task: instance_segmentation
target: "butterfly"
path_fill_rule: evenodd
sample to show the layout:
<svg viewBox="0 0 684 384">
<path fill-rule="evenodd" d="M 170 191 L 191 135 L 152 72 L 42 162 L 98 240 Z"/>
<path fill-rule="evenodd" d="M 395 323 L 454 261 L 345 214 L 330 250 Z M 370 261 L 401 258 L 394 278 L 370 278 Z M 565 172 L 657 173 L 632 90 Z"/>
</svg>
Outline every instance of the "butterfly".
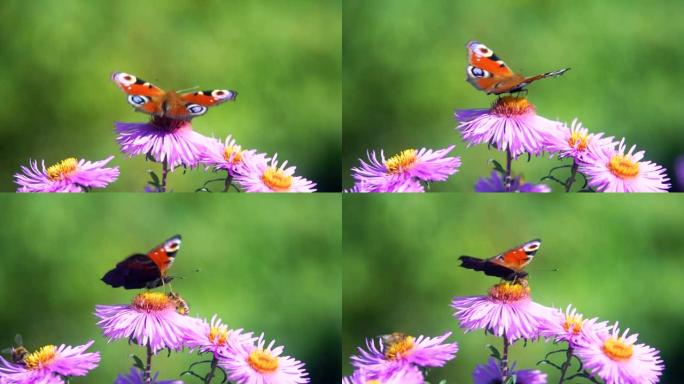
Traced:
<svg viewBox="0 0 684 384">
<path fill-rule="evenodd" d="M 518 92 L 534 81 L 546 78 L 560 76 L 571 68 L 565 68 L 529 77 L 513 72 L 493 51 L 483 44 L 476 41 L 471 41 L 467 43 L 469 65 L 466 70 L 467 76 L 467 81 L 479 90 L 485 91 L 488 94 L 497 94 Z"/>
<path fill-rule="evenodd" d="M 234 101 L 238 95 L 237 91 L 219 89 L 213 90 L 179 93 L 172 91 L 165 91 L 150 83 L 131 74 L 120 72 L 111 75 L 112 81 L 128 95 L 127 101 L 138 111 L 159 117 L 164 117 L 176 120 L 188 120 L 206 113 L 208 108 L 229 101 Z"/>
<path fill-rule="evenodd" d="M 106 273 L 102 278 L 105 283 L 113 287 L 124 287 L 125 289 L 152 288 L 158 287 L 171 281 L 172 277 L 167 276 L 167 272 L 173 262 L 181 244 L 181 235 L 175 235 L 145 254 L 133 254 L 117 264 L 115 268 Z"/>
<path fill-rule="evenodd" d="M 541 245 L 541 239 L 534 239 L 490 258 L 486 259 L 482 259 L 469 256 L 460 256 L 461 266 L 468 269 L 472 269 L 476 271 L 483 271 L 486 275 L 499 277 L 505 280 L 512 281 L 525 277 L 529 274 L 522 269 L 529 264 Z"/>
</svg>

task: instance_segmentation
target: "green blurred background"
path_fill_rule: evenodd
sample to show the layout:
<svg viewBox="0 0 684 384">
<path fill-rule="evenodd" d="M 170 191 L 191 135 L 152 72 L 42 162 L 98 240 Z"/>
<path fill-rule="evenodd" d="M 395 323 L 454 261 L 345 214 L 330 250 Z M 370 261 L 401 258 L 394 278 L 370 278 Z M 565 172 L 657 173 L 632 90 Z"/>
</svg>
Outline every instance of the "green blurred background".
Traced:
<svg viewBox="0 0 684 384">
<path fill-rule="evenodd" d="M 0 238 L 4 248 L 0 265 L 0 306 L 4 309 L 0 321 L 0 349 L 10 346 L 16 333 L 22 334 L 26 345 L 31 350 L 49 343 L 79 345 L 90 339 L 96 340 L 92 350 L 102 351 L 102 363 L 88 377 L 72 379 L 72 383 L 111 383 L 118 372 L 127 372 L 131 365 L 130 354 L 144 355 L 144 349 L 121 340 L 106 344 L 93 314 L 96 304 L 127 304 L 139 290 L 112 289 L 99 279 L 119 261 L 133 253 L 146 251 L 178 232 L 184 238 L 171 273 L 186 278 L 174 281 L 173 286 L 189 303 L 192 315 L 210 319 L 215 312 L 231 327 L 266 333 L 267 338 L 285 346 L 285 354 L 304 361 L 313 383 L 339 382 L 340 373 L 341 295 L 341 206 L 339 197 L 327 194 L 316 196 L 291 196 L 285 201 L 279 196 L 238 196 L 239 200 L 211 195 L 159 196 L 154 199 L 138 194 L 96 194 L 88 196 L 5 195 L 0 201 L 0 210 L 6 218 Z M 160 378 L 174 378 L 200 357 L 184 353 L 174 354 L 169 358 L 163 353 L 153 361 L 153 369 L 161 371 Z M 197 382 L 187 376 L 186 383 Z"/>
<path fill-rule="evenodd" d="M 345 0 L 343 4 L 343 104 L 344 139 L 343 144 L 343 187 L 348 188 L 354 183 L 348 173 L 368 149 L 384 149 L 389 156 L 405 148 L 419 147 L 440 148 L 456 143 L 455 153 L 463 157 L 462 171 L 446 182 L 433 184 L 432 189 L 438 191 L 472 191 L 477 178 L 489 175 L 488 158 L 504 159 L 503 154 L 487 150 L 486 145 L 466 149 L 457 131 L 453 113 L 454 109 L 487 108 L 495 98 L 478 91 L 465 81 L 466 43 L 474 38 L 489 46 L 516 71 L 530 75 L 566 67 L 573 69 L 562 77 L 538 82 L 529 87 L 529 97 L 541 116 L 570 123 L 576 116 L 592 131 L 627 138 L 627 143 L 646 151 L 646 158 L 667 167 L 671 176 L 674 159 L 684 151 L 684 109 L 678 96 L 684 86 L 681 64 L 684 60 L 684 24 L 674 21 L 673 16 L 684 14 L 684 1 L 674 0 L 653 2 L 616 0 L 568 2 L 522 0 L 518 1 L 380 0 L 373 1 Z M 529 182 L 538 182 L 558 160 L 546 160 L 514 163 L 514 171 L 523 172 Z"/>
<path fill-rule="evenodd" d="M 565 307 L 572 303 L 585 316 L 620 322 L 620 326 L 639 334 L 639 342 L 658 348 L 666 365 L 663 383 L 680 382 L 684 372 L 680 363 L 684 357 L 684 335 L 680 331 L 684 318 L 684 299 L 682 289 L 684 242 L 681 232 L 684 227 L 684 201 L 676 196 L 516 195 L 495 195 L 433 194 L 428 196 L 405 195 L 363 196 L 345 195 L 343 203 L 343 374 L 351 373 L 349 357 L 367 338 L 399 330 L 411 334 L 436 336 L 448 330 L 455 332 L 450 339 L 460 344 L 458 356 L 444 368 L 431 370 L 429 377 L 431 384 L 447 378 L 449 384 L 471 382 L 471 374 L 476 364 L 486 362 L 488 355 L 485 344 L 501 345 L 501 340 L 478 331 L 464 334 L 452 316 L 451 300 L 456 296 L 483 295 L 498 279 L 458 267 L 458 256 L 465 254 L 481 257 L 489 257 L 538 236 L 543 244 L 533 263 L 527 267 L 533 300 L 548 306 Z M 511 357 L 522 368 L 531 368 L 554 348 L 553 344 L 538 342 L 523 348 L 521 342 L 514 345 Z M 544 368 L 550 375 L 549 383 L 558 381 L 555 371 Z"/>
<path fill-rule="evenodd" d="M 42 159 L 49 165 L 71 156 L 95 160 L 116 154 L 113 164 L 121 166 L 121 178 L 106 190 L 113 191 L 142 191 L 146 182 L 145 169 L 160 169 L 160 164 L 146 163 L 141 156 L 130 160 L 118 151 L 114 131 L 114 121 L 143 122 L 149 120 L 145 114 L 134 112 L 123 93 L 109 79 L 113 71 L 129 72 L 168 90 L 198 86 L 202 89 L 229 88 L 239 91 L 238 101 L 213 108 L 206 115 L 193 120 L 194 129 L 204 135 L 225 138 L 229 133 L 245 148 L 255 148 L 296 165 L 298 174 L 317 182 L 321 191 L 340 191 L 341 137 L 341 4 L 340 0 L 244 1 L 203 0 L 199 1 L 160 1 L 11 0 L 0 3 L 0 109 L 0 191 L 16 190 L 12 176 L 29 158 Z M 177 172 L 170 177 L 170 187 L 177 191 L 192 191 L 214 175 L 195 170 L 186 175 Z"/>
</svg>

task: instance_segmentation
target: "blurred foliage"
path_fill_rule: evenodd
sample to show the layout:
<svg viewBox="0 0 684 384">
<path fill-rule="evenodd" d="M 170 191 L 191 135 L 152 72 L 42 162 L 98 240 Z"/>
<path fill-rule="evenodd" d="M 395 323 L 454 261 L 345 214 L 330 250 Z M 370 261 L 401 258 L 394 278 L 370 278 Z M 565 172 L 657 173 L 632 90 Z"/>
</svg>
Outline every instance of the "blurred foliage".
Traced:
<svg viewBox="0 0 684 384">
<path fill-rule="evenodd" d="M 204 135 L 225 138 L 229 133 L 245 148 L 255 148 L 297 165 L 297 173 L 318 183 L 319 190 L 340 191 L 340 178 L 336 172 L 341 162 L 341 2 L 337 0 L 316 1 L 298 0 L 283 2 L 272 0 L 253 2 L 209 0 L 195 1 L 124 1 L 45 0 L 27 1 L 10 0 L 0 3 L 0 128 L 0 190 L 16 190 L 12 176 L 29 158 L 42 159 L 49 165 L 71 156 L 95 160 L 118 154 L 112 164 L 121 166 L 121 177 L 107 191 L 142 191 L 146 181 L 146 169 L 160 170 L 160 164 L 146 163 L 142 156 L 129 160 L 120 152 L 113 133 L 115 121 L 137 122 L 149 120 L 145 114 L 134 112 L 122 93 L 109 79 L 113 71 L 130 72 L 167 90 L 175 90 L 198 86 L 202 89 L 231 88 L 241 93 L 237 101 L 213 108 L 206 115 L 193 120 L 194 129 Z M 192 191 L 214 175 L 199 170 L 183 176 L 178 171 L 170 177 L 170 188 L 179 191 Z"/>
<path fill-rule="evenodd" d="M 663 383 L 676 382 L 684 373 L 679 363 L 684 357 L 684 334 L 675 331 L 684 321 L 684 298 L 681 294 L 682 287 L 684 243 L 681 230 L 684 226 L 684 200 L 673 195 L 665 196 L 513 195 L 433 194 L 428 196 L 406 195 L 345 195 L 343 199 L 343 374 L 351 374 L 350 357 L 366 338 L 398 331 L 416 335 L 436 336 L 450 330 L 461 347 L 457 357 L 444 368 L 430 370 L 430 383 L 445 379 L 450 383 L 470 383 L 475 364 L 486 363 L 489 351 L 484 346 L 489 343 L 501 348 L 501 339 L 476 331 L 465 335 L 452 315 L 451 300 L 456 296 L 483 295 L 498 279 L 457 267 L 459 255 L 489 257 L 538 236 L 544 241 L 532 264 L 527 267 L 533 300 L 544 305 L 564 308 L 570 303 L 588 318 L 595 317 L 614 322 L 639 334 L 639 342 L 659 349 L 666 366 Z M 510 359 L 520 368 L 531 368 L 555 347 L 550 343 L 539 342 L 527 344 L 515 343 Z M 541 368 L 550 374 L 550 382 L 557 382 L 557 375 L 550 368 Z"/>
<path fill-rule="evenodd" d="M 475 39 L 489 46 L 516 71 L 530 75 L 566 67 L 573 69 L 562 77 L 538 82 L 529 87 L 529 97 L 541 116 L 570 123 L 577 116 L 592 132 L 606 132 L 609 136 L 626 137 L 628 143 L 646 151 L 646 158 L 665 166 L 672 177 L 674 158 L 682 153 L 684 110 L 677 96 L 684 85 L 679 64 L 684 61 L 684 47 L 678 37 L 684 35 L 684 24 L 673 22 L 672 15 L 684 14 L 684 2 L 675 0 L 652 2 L 610 0 L 602 1 L 560 2 L 525 0 L 515 1 L 379 0 L 375 1 L 345 0 L 343 4 L 343 113 L 344 129 L 343 152 L 343 186 L 348 189 L 353 183 L 349 171 L 369 149 L 383 149 L 390 155 L 411 147 L 441 148 L 456 143 L 455 152 L 463 158 L 462 170 L 447 182 L 433 184 L 434 191 L 472 191 L 478 178 L 489 175 L 489 157 L 504 161 L 505 156 L 482 145 L 467 149 L 455 130 L 454 109 L 487 108 L 496 98 L 478 91 L 465 81 L 466 42 Z M 523 173 L 529 182 L 537 182 L 559 161 L 535 159 L 529 163 L 524 160 L 514 163 L 514 171 Z"/>
<path fill-rule="evenodd" d="M 159 196 L 95 194 L 87 197 L 68 195 L 4 195 L 0 201 L 0 211 L 13 221 L 4 223 L 0 238 L 4 247 L 0 269 L 0 306 L 4 309 L 0 321 L 0 349 L 10 346 L 16 333 L 21 333 L 30 351 L 49 343 L 79 345 L 94 338 L 93 350 L 102 351 L 101 365 L 85 378 L 74 378 L 71 383 L 111 383 L 118 372 L 127 372 L 132 364 L 129 354 L 144 355 L 144 348 L 119 340 L 108 344 L 102 336 L 93 313 L 96 304 L 128 304 L 138 290 L 113 289 L 100 281 L 101 276 L 129 254 L 146 251 L 178 232 L 183 236 L 183 243 L 171 272 L 176 278 L 172 286 L 189 302 L 192 316 L 209 318 L 216 313 L 230 326 L 264 334 L 286 348 L 284 353 L 305 362 L 313 383 L 336 383 L 340 377 L 341 277 L 341 210 L 339 197 L 330 195 L 310 196 L 239 196 L 193 195 Z M 165 351 L 153 361 L 153 369 L 161 371 L 160 378 L 174 378 L 200 357 L 183 352 L 167 358 Z M 194 379 L 186 378 L 186 383 L 195 383 Z"/>
</svg>

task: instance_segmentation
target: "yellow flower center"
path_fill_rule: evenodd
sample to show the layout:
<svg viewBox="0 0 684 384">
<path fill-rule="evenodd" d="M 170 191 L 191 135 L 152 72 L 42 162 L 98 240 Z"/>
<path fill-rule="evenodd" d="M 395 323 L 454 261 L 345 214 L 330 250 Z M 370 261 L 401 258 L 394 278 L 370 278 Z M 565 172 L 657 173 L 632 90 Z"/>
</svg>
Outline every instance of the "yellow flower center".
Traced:
<svg viewBox="0 0 684 384">
<path fill-rule="evenodd" d="M 221 325 L 223 326 L 217 327 L 212 326 L 209 333 L 208 337 L 210 342 L 215 345 L 222 346 L 226 345 L 228 337 L 228 333 L 226 325 Z"/>
<path fill-rule="evenodd" d="M 365 384 L 383 384 L 378 380 L 368 380 L 370 381 L 366 381 Z"/>
<path fill-rule="evenodd" d="M 262 180 L 266 186 L 268 186 L 271 190 L 280 192 L 289 190 L 292 184 L 292 176 L 287 175 L 281 170 L 274 167 L 267 167 L 262 176 Z"/>
<path fill-rule="evenodd" d="M 158 292 L 144 292 L 135 296 L 132 302 L 132 304 L 136 309 L 149 312 L 152 311 L 161 311 L 166 309 L 170 307 L 175 307 L 175 305 L 169 298 L 166 294 Z"/>
<path fill-rule="evenodd" d="M 53 345 L 47 345 L 34 352 L 29 354 L 24 357 L 24 363 L 27 369 L 32 370 L 39 369 L 48 365 L 55 359 L 56 355 L 56 347 Z"/>
<path fill-rule="evenodd" d="M 255 370 L 262 373 L 270 373 L 275 371 L 278 367 L 278 358 L 274 356 L 270 353 L 261 349 L 256 349 L 252 351 L 248 357 L 248 362 L 251 367 Z"/>
<path fill-rule="evenodd" d="M 568 143 L 571 147 L 575 148 L 580 151 L 584 151 L 587 147 L 588 133 L 583 133 L 579 131 L 572 131 L 569 140 L 568 138 Z"/>
<path fill-rule="evenodd" d="M 405 336 L 397 340 L 386 346 L 385 357 L 389 360 L 395 360 L 405 355 L 412 350 L 414 346 L 414 337 L 410 336 Z"/>
<path fill-rule="evenodd" d="M 233 145 L 229 145 L 225 147 L 224 152 L 224 159 L 227 161 L 231 162 L 232 164 L 236 164 L 242 161 L 241 148 L 240 146 Z M 233 156 L 232 160 L 231 156 Z"/>
<path fill-rule="evenodd" d="M 535 108 L 533 104 L 529 102 L 526 98 L 522 97 L 505 96 L 498 99 L 493 105 L 491 111 L 494 114 L 505 117 L 510 117 L 522 115 L 530 112 L 534 112 Z"/>
<path fill-rule="evenodd" d="M 616 361 L 629 359 L 633 353 L 633 346 L 624 342 L 622 338 L 617 338 L 611 337 L 606 339 L 603 346 L 603 351 L 607 356 Z"/>
<path fill-rule="evenodd" d="M 575 335 L 577 335 L 581 332 L 582 328 L 583 321 L 581 315 L 574 314 L 572 315 L 567 315 L 563 326 L 566 332 L 571 332 Z"/>
<path fill-rule="evenodd" d="M 612 174 L 620 178 L 632 178 L 638 175 L 639 171 L 639 164 L 636 162 L 634 162 L 626 156 L 621 154 L 617 154 L 612 156 L 608 165 L 608 167 Z"/>
<path fill-rule="evenodd" d="M 401 173 L 411 169 L 415 164 L 417 160 L 416 153 L 417 155 L 417 150 L 413 149 L 407 149 L 402 151 L 398 154 L 392 157 L 385 161 L 385 165 L 389 174 Z"/>
<path fill-rule="evenodd" d="M 489 289 L 489 297 L 499 301 L 515 301 L 529 297 L 530 289 L 525 280 L 520 280 L 516 283 L 506 282 L 500 283 L 495 285 Z M 525 283 L 521 282 L 525 281 Z"/>
<path fill-rule="evenodd" d="M 73 157 L 70 157 L 55 164 L 47 168 L 47 172 L 48 178 L 52 181 L 56 181 L 61 180 L 75 171 L 77 167 L 78 163 L 77 159 Z"/>
</svg>

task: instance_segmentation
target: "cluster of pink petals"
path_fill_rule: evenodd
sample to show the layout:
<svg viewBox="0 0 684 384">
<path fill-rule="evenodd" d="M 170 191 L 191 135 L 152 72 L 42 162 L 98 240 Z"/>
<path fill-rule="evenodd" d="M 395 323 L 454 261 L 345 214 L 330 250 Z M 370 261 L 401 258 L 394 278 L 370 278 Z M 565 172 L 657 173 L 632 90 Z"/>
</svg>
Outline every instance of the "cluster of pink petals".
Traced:
<svg viewBox="0 0 684 384">
<path fill-rule="evenodd" d="M 282 162 L 279 167 L 276 153 L 271 160 L 266 162 L 254 161 L 245 163 L 242 174 L 235 176 L 235 182 L 246 192 L 316 192 L 316 183 L 299 176 L 294 175 L 296 168 L 293 166 L 287 167 L 287 161 Z M 284 189 L 275 188 L 267 182 L 267 172 L 274 170 L 291 179 L 288 187 Z"/>
<path fill-rule="evenodd" d="M 342 384 L 366 384 L 374 380 L 382 384 L 421 384 L 425 383 L 423 375 L 419 369 L 413 366 L 407 365 L 388 373 L 380 376 L 370 374 L 362 370 L 357 370 L 350 376 L 342 379 Z"/>
<path fill-rule="evenodd" d="M 454 315 L 466 332 L 481 329 L 500 337 L 506 336 L 510 342 L 519 339 L 536 339 L 539 335 L 539 331 L 546 318 L 551 315 L 552 309 L 539 304 L 532 301 L 528 295 L 517 300 L 501 300 L 487 296 L 477 296 L 457 297 L 452 301 L 451 306 L 455 311 Z"/>
<path fill-rule="evenodd" d="M 374 339 L 366 340 L 366 345 L 367 351 L 359 347 L 359 355 L 351 357 L 352 364 L 355 368 L 374 378 L 391 376 L 407 367 L 442 367 L 450 360 L 454 359 L 458 350 L 458 343 L 446 343 L 445 340 L 451 335 L 451 331 L 444 334 L 433 338 L 422 336 L 417 337 L 413 342 L 413 347 L 408 351 L 402 354 L 398 355 L 393 359 L 388 359 L 385 354 L 385 348 L 381 339 L 377 348 Z"/>
<path fill-rule="evenodd" d="M 446 148 L 435 150 L 423 148 L 415 152 L 415 162 L 397 172 L 391 172 L 386 165 L 387 160 L 382 149 L 379 160 L 375 151 L 367 153 L 368 163 L 359 158 L 360 167 L 352 168 L 352 176 L 355 180 L 355 187 L 344 192 L 424 192 L 424 188 L 420 182 L 444 181 L 451 175 L 457 172 L 461 164 L 460 157 L 446 156 L 454 149 L 453 145 Z"/>
<path fill-rule="evenodd" d="M 234 381 L 238 384 L 301 384 L 309 382 L 308 373 L 305 371 L 303 363 L 289 356 L 282 356 L 284 348 L 281 346 L 274 346 L 275 341 L 271 341 L 267 346 L 262 334 L 255 342 L 243 343 L 238 343 L 230 346 L 228 352 L 223 354 L 219 361 L 218 365 L 227 371 L 228 379 Z M 249 358 L 251 353 L 256 350 L 267 353 L 277 359 L 277 365 L 274 370 L 268 371 L 262 371 L 253 367 L 250 363 Z"/>
<path fill-rule="evenodd" d="M 490 358 L 486 364 L 477 365 L 472 374 L 474 384 L 489 384 L 501 382 L 503 374 L 498 363 L 494 358 Z M 515 375 L 516 379 L 515 384 L 547 384 L 547 375 L 539 370 L 515 370 L 515 364 L 512 364 L 509 371 L 510 376 Z"/>
<path fill-rule="evenodd" d="M 113 159 L 113 155 L 103 160 L 93 162 L 82 159 L 79 160 L 75 170 L 68 173 L 57 179 L 51 179 L 43 159 L 39 168 L 36 160 L 29 160 L 30 167 L 21 166 L 22 172 L 14 174 L 15 183 L 19 185 L 17 192 L 82 192 L 87 188 L 103 188 L 117 179 L 119 175 L 119 171 L 118 167 L 104 167 Z"/>
<path fill-rule="evenodd" d="M 608 323 L 605 321 L 599 322 L 597 318 L 585 319 L 569 304 L 564 312 L 559 309 L 554 308 L 551 314 L 542 325 L 540 329 L 540 336 L 553 339 L 555 343 L 562 342 L 566 342 L 573 347 L 583 340 L 587 339 L 587 334 L 603 333 L 608 330 Z M 580 323 L 575 327 L 573 323 L 568 323 L 568 319 L 577 319 Z"/>
<path fill-rule="evenodd" d="M 207 138 L 205 151 L 200 156 L 200 162 L 206 166 L 214 168 L 214 170 L 225 170 L 233 177 L 245 174 L 247 170 L 254 167 L 249 164 L 260 163 L 266 164 L 270 160 L 265 153 L 258 153 L 255 149 L 243 150 L 237 145 L 235 140 L 230 135 L 223 141 L 217 139 Z M 227 160 L 225 157 L 225 148 L 236 148 Z M 239 159 L 235 158 L 239 155 Z"/>
<path fill-rule="evenodd" d="M 45 384 L 54 384 L 63 383 L 63 380 L 58 376 L 84 376 L 91 370 L 97 367 L 100 361 L 100 352 L 84 352 L 95 342 L 91 340 L 87 343 L 83 345 L 75 347 L 63 345 L 56 347 L 54 358 L 32 369 L 28 369 L 25 365 L 12 363 L 0 357 L 0 383 L 7 384 L 32 384 L 36 383 Z"/>
<path fill-rule="evenodd" d="M 584 127 L 578 119 L 574 119 L 569 127 L 564 124 L 560 124 L 554 129 L 545 132 L 544 143 L 543 141 L 544 150 L 552 154 L 557 154 L 559 158 L 571 158 L 578 162 L 585 161 L 589 153 L 594 153 L 600 150 L 614 148 L 616 144 L 613 137 L 603 137 L 603 133 L 592 134 Z M 584 137 L 584 141 L 576 139 Z M 575 140 L 572 139 L 574 134 Z"/>
<path fill-rule="evenodd" d="M 184 345 L 191 350 L 196 349 L 201 353 L 211 353 L 216 356 L 227 355 L 229 348 L 233 348 L 237 345 L 248 344 L 252 344 L 256 340 L 252 337 L 252 333 L 243 333 L 242 329 L 233 330 L 228 328 L 215 314 L 209 323 L 205 320 L 197 320 L 184 336 Z M 209 337 L 212 329 L 217 329 L 225 331 L 228 339 L 224 340 Z"/>
</svg>

